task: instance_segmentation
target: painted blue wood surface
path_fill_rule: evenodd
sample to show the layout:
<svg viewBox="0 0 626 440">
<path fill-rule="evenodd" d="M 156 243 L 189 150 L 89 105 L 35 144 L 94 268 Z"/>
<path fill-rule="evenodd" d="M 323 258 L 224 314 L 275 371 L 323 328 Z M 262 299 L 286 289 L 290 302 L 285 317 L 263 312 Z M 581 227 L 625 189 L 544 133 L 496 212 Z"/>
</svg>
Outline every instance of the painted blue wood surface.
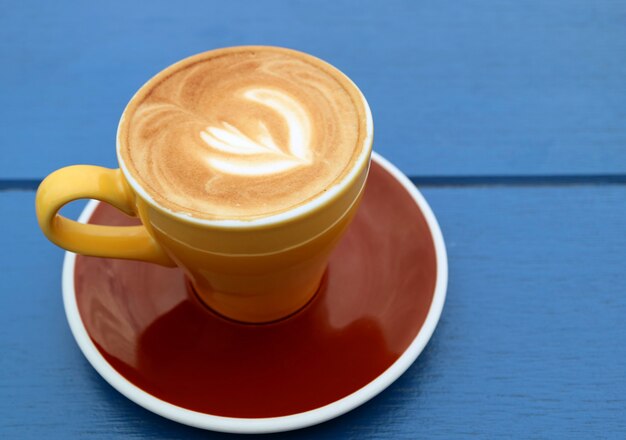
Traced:
<svg viewBox="0 0 626 440">
<path fill-rule="evenodd" d="M 162 68 L 185 56 L 216 47 L 244 44 L 270 44 L 294 47 L 322 57 L 341 68 L 359 84 L 372 105 L 376 128 L 375 148 L 411 175 L 553 174 L 625 173 L 626 163 L 621 154 L 626 142 L 626 25 L 626 2 L 609 0 L 527 1 L 330 1 L 189 1 L 179 4 L 162 0 L 142 2 L 116 0 L 101 2 L 26 0 L 2 3 L 0 10 L 0 149 L 0 176 L 7 178 L 40 178 L 59 167 L 80 162 L 115 166 L 114 143 L 117 122 L 126 102 L 143 82 Z"/>
<path fill-rule="evenodd" d="M 357 439 L 414 438 L 581 438 L 623 439 L 626 434 L 626 279 L 624 275 L 624 250 L 626 246 L 626 186 L 603 186 L 456 188 L 430 188 L 423 191 L 439 218 L 448 245 L 450 264 L 450 289 L 441 322 L 426 350 L 409 371 L 379 397 L 345 416 L 313 428 L 278 436 L 284 438 L 352 438 Z M 70 333 L 62 307 L 60 276 L 63 252 L 44 240 L 35 223 L 32 192 L 0 192 L 0 242 L 2 246 L 0 289 L 0 438 L 121 438 L 144 439 L 175 438 L 223 438 L 218 434 L 192 429 L 158 417 L 127 400 L 105 383 L 84 359 Z"/>
</svg>

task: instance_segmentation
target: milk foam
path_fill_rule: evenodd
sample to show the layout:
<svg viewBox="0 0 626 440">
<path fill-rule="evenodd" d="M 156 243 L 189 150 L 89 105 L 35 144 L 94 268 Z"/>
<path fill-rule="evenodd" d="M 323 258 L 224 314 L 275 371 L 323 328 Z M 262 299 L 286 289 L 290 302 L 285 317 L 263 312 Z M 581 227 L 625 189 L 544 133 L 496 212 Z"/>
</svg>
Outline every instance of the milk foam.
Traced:
<svg viewBox="0 0 626 440">
<path fill-rule="evenodd" d="M 285 172 L 301 166 L 309 165 L 312 161 L 311 142 L 311 124 L 310 117 L 300 103 L 282 91 L 263 88 L 252 88 L 242 93 L 242 98 L 257 102 L 278 113 L 286 122 L 288 129 L 288 146 L 279 146 L 269 131 L 267 125 L 259 119 L 255 135 L 252 139 L 227 122 L 222 122 L 222 127 L 209 126 L 200 132 L 200 136 L 207 145 L 217 151 L 229 154 L 229 158 L 225 160 L 208 152 L 206 158 L 208 164 L 215 170 L 223 173 L 241 176 L 261 176 Z"/>
<path fill-rule="evenodd" d="M 365 112 L 358 92 L 346 78 L 326 63 L 299 52 L 269 48 L 234 48 L 197 55 L 170 67 L 147 83 L 133 99 L 125 111 L 119 131 L 120 153 L 130 172 L 155 200 L 171 210 L 206 219 L 252 219 L 279 213 L 306 202 L 325 192 L 346 174 L 360 152 L 365 134 Z"/>
</svg>

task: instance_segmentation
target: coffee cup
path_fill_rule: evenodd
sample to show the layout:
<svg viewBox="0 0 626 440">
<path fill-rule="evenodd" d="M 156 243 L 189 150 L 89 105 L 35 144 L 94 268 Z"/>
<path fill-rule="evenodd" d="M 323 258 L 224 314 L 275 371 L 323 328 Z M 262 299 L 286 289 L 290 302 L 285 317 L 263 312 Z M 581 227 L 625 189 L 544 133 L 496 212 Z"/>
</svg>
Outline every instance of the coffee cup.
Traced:
<svg viewBox="0 0 626 440">
<path fill-rule="evenodd" d="M 305 306 L 318 291 L 330 254 L 356 213 L 368 174 L 374 126 L 367 102 L 354 83 L 336 68 L 312 56 L 294 50 L 265 46 L 242 46 L 209 51 L 185 59 L 156 74 L 132 98 L 121 116 L 117 134 L 118 170 L 80 164 L 60 169 L 46 177 L 37 191 L 36 207 L 40 228 L 52 242 L 72 252 L 96 257 L 134 259 L 182 269 L 199 298 L 216 313 L 233 320 L 250 323 L 266 323 L 289 316 Z M 140 219 L 141 226 L 122 227 L 80 224 L 58 214 L 63 205 L 78 199 L 98 199 Z"/>
</svg>

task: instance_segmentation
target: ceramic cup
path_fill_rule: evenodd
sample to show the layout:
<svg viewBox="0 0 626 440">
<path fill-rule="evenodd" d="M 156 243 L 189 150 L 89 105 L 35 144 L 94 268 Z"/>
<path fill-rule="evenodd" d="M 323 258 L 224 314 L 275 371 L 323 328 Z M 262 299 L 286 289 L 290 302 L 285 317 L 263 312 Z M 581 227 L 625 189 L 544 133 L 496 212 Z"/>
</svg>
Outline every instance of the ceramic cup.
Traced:
<svg viewBox="0 0 626 440">
<path fill-rule="evenodd" d="M 205 304 L 218 313 L 234 320 L 252 323 L 270 322 L 292 314 L 304 306 L 313 296 L 319 287 L 330 253 L 339 240 L 357 210 L 369 169 L 373 132 L 373 124 L 368 104 L 356 85 L 337 69 L 331 68 L 340 80 L 349 86 L 351 94 L 361 100 L 365 111 L 366 132 L 360 154 L 345 177 L 321 196 L 282 213 L 253 220 L 206 220 L 173 211 L 156 202 L 131 174 L 119 151 L 124 147 L 118 126 L 117 147 L 118 170 L 80 164 L 60 169 L 45 178 L 37 191 L 36 207 L 40 228 L 52 242 L 70 251 L 90 256 L 141 260 L 166 266 L 178 266 L 183 270 L 197 294 Z M 109 203 L 129 215 L 138 217 L 143 225 L 131 227 L 102 226 L 82 224 L 63 217 L 58 212 L 65 204 L 78 199 L 96 199 Z M 168 67 L 145 84 L 126 106 L 125 114 L 154 84 L 184 63 L 192 62 L 206 54 L 199 54 Z"/>
</svg>

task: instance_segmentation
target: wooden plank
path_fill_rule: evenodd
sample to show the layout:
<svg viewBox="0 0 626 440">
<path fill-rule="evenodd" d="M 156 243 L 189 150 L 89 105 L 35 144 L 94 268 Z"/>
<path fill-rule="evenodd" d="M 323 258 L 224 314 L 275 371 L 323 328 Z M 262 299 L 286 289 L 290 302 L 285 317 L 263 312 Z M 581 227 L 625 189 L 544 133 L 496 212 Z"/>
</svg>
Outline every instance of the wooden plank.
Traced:
<svg viewBox="0 0 626 440">
<path fill-rule="evenodd" d="M 433 188 L 423 191 L 440 220 L 450 255 L 450 288 L 441 323 L 421 358 L 391 388 L 359 409 L 321 426 L 283 435 L 287 438 L 347 438 L 370 439 L 397 438 L 622 438 L 626 432 L 626 357 L 624 251 L 626 244 L 626 186 L 571 186 L 552 188 Z M 65 322 L 60 287 L 62 252 L 45 240 L 35 224 L 32 192 L 0 192 L 0 227 L 4 252 L 0 255 L 2 303 L 0 315 L 0 438 L 217 438 L 221 436 L 178 425 L 141 409 L 108 386 L 83 358 Z"/>
<path fill-rule="evenodd" d="M 320 2 L 245 2 L 237 0 L 217 3 L 197 0 L 175 7 L 168 1 L 138 2 L 38 2 L 27 0 L 4 5 L 0 20 L 0 53 L 2 57 L 0 107 L 0 176 L 7 178 L 40 178 L 63 165 L 86 163 L 115 166 L 115 130 L 124 105 L 143 82 L 169 64 L 188 55 L 217 47 L 255 43 L 294 47 L 322 57 L 341 68 L 359 84 L 372 105 L 376 128 L 375 148 L 410 174 L 431 176 L 448 175 L 509 175 L 626 173 L 626 162 L 619 156 L 626 143 L 626 91 L 623 80 L 626 69 L 625 3 L 613 0 L 531 1 L 418 2 L 396 1 L 385 2 L 336 0 Z"/>
</svg>

